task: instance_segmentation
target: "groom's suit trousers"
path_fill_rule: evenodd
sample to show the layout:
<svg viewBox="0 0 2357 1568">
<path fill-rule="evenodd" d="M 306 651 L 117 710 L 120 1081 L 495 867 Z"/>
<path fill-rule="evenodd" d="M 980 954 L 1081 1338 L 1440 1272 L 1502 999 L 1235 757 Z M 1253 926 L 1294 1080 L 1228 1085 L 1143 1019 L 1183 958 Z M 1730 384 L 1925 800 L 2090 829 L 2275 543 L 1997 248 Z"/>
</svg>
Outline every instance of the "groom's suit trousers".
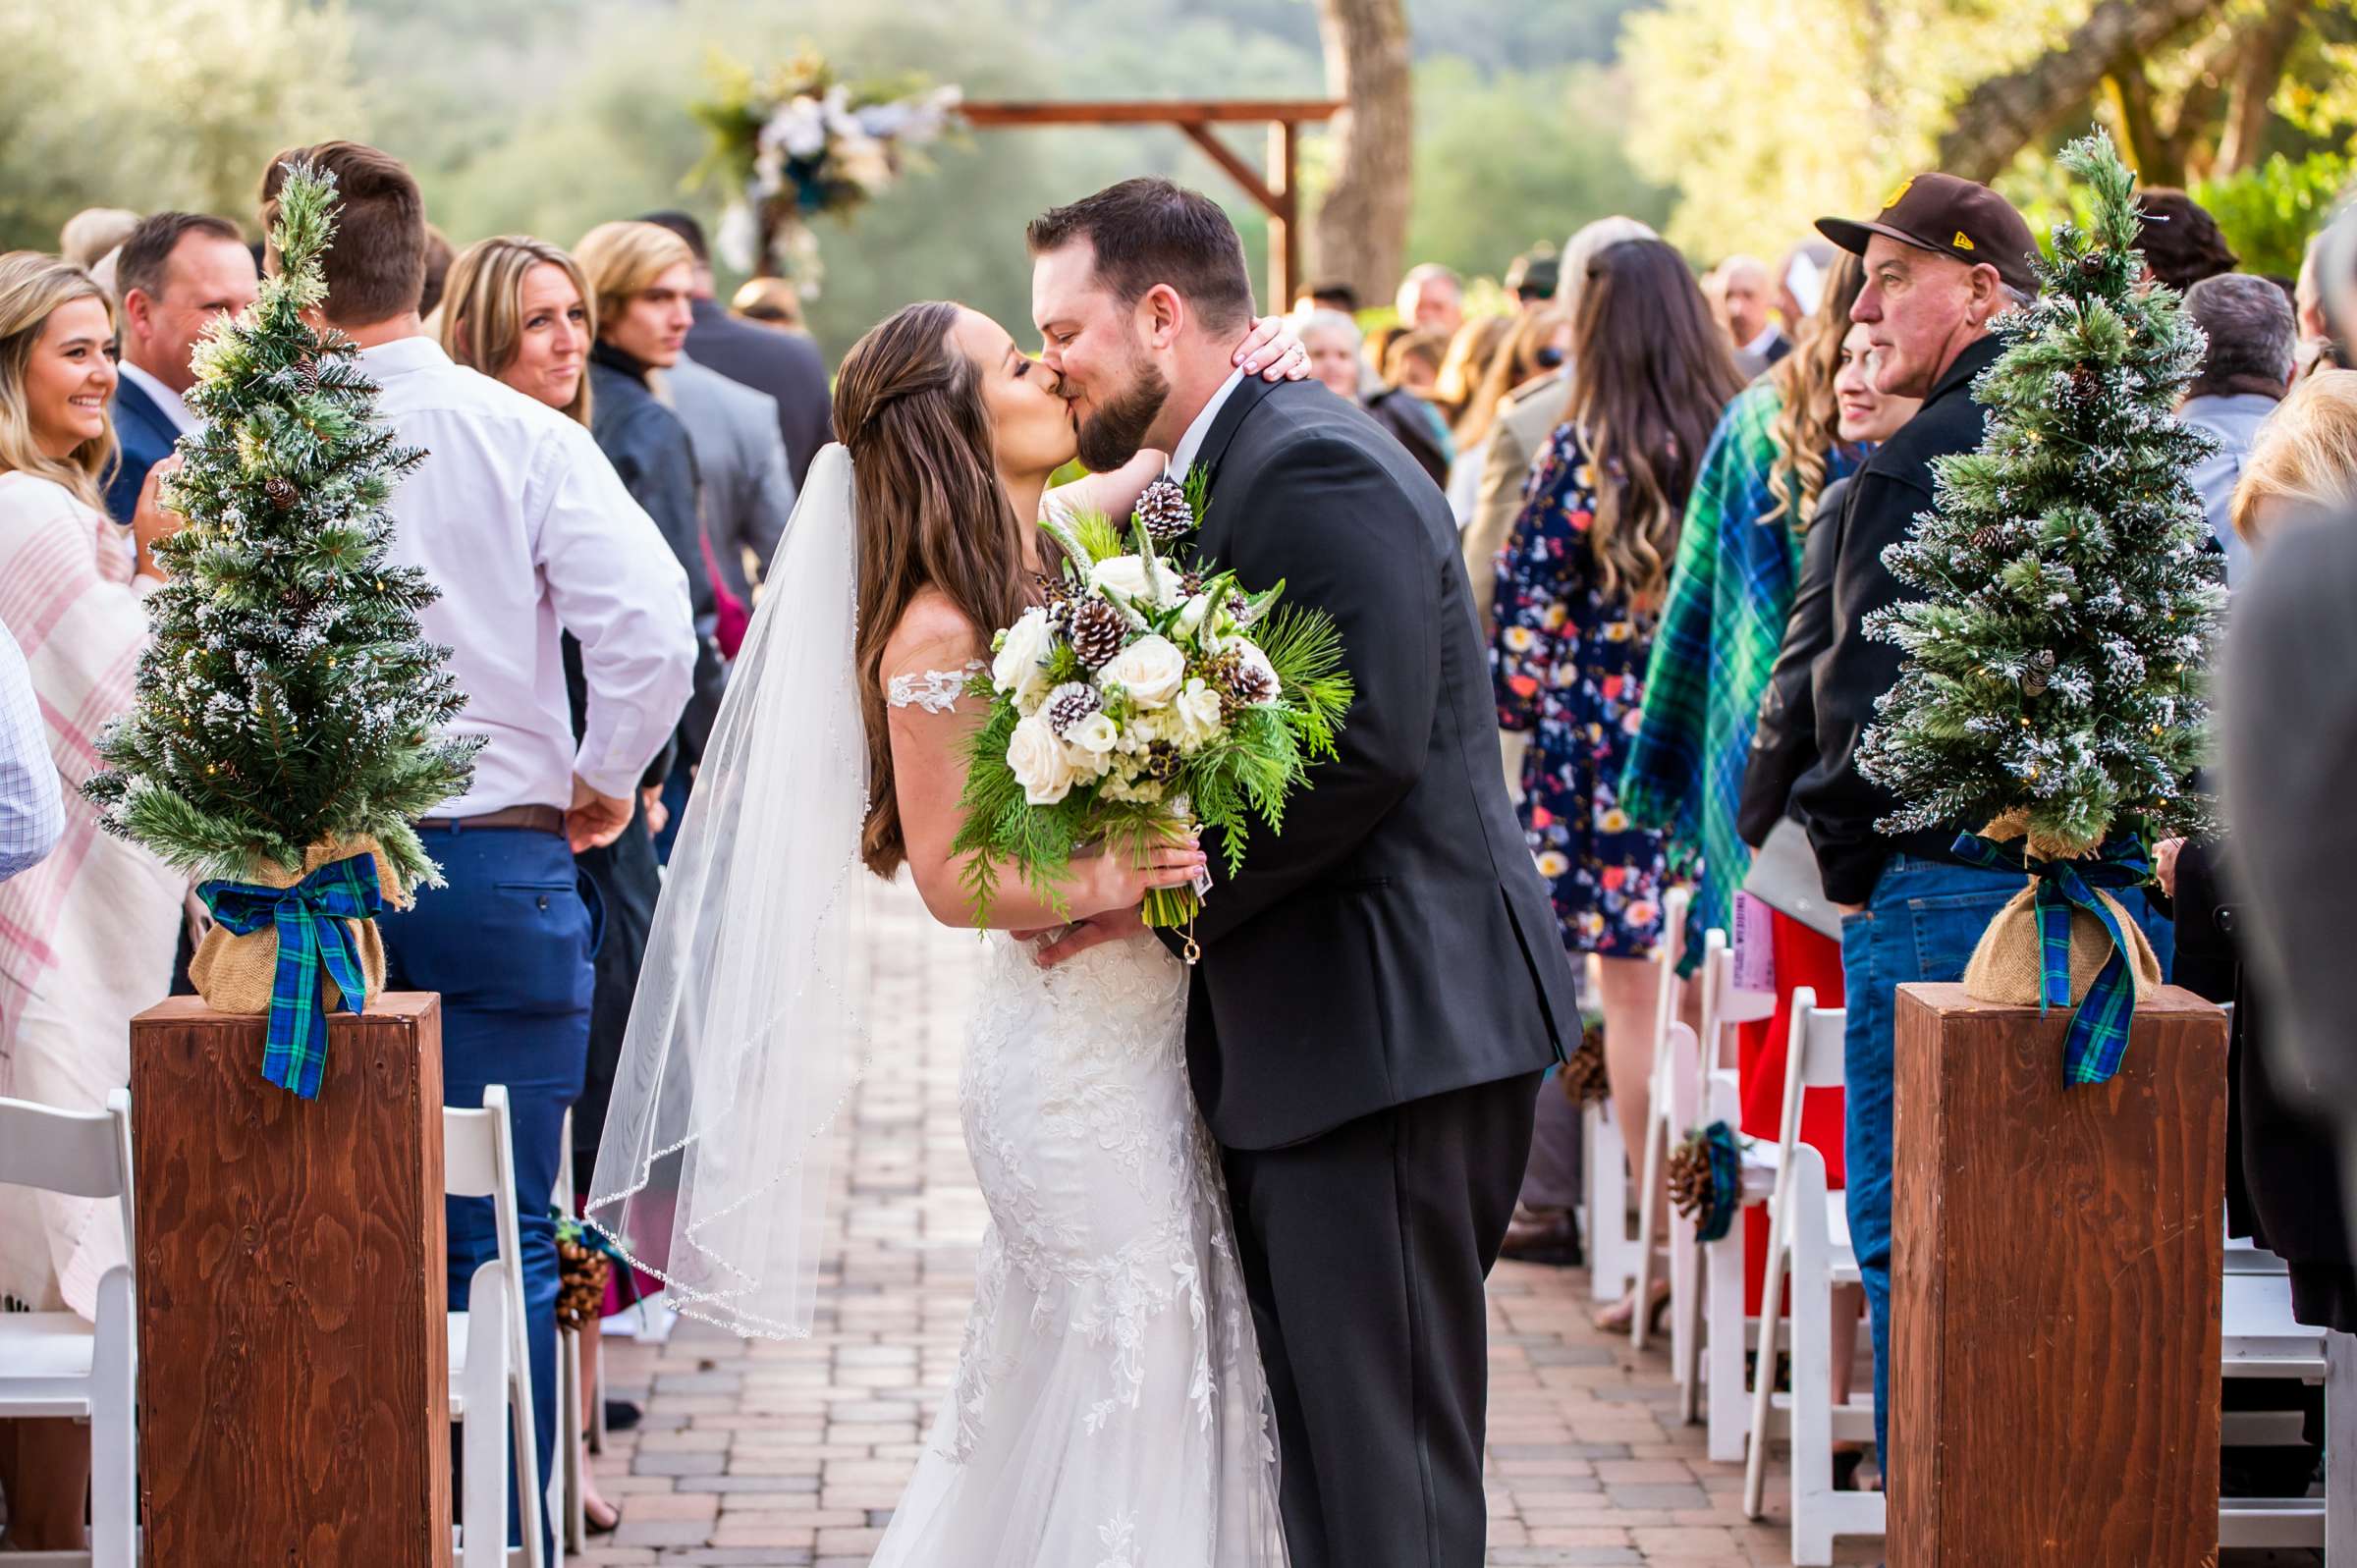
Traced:
<svg viewBox="0 0 2357 1568">
<path fill-rule="evenodd" d="M 1487 1532 L 1482 1468 L 1487 1380 L 1485 1282 L 1510 1219 L 1530 1148 L 1537 1072 L 1415 1100 L 1360 1117 L 1305 1142 L 1272 1150 L 1229 1150 L 1223 1155 L 1241 1261 L 1282 1440 L 1282 1507 L 1291 1568 L 1481 1568 Z"/>
</svg>

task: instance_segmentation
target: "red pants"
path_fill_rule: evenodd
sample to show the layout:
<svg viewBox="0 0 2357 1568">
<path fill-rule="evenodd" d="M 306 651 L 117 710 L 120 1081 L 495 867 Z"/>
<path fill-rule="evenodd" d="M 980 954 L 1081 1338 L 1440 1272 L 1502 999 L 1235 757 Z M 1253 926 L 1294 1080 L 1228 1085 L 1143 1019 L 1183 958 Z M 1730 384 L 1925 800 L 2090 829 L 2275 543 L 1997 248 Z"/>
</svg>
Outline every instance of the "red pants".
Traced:
<svg viewBox="0 0 2357 1568">
<path fill-rule="evenodd" d="M 1772 942 L 1777 1007 L 1771 1019 L 1739 1025 L 1739 1083 L 1742 1133 L 1773 1144 L 1780 1134 L 1793 992 L 1800 987 L 1814 988 L 1819 1007 L 1843 1005 L 1841 945 L 1780 913 L 1774 913 Z M 1839 1089 L 1814 1089 L 1803 1092 L 1800 1139 L 1824 1154 L 1830 1188 L 1838 1189 L 1844 1184 L 1844 1095 Z M 1768 1216 L 1764 1204 L 1744 1210 L 1746 1314 L 1759 1315 L 1768 1241 Z"/>
</svg>

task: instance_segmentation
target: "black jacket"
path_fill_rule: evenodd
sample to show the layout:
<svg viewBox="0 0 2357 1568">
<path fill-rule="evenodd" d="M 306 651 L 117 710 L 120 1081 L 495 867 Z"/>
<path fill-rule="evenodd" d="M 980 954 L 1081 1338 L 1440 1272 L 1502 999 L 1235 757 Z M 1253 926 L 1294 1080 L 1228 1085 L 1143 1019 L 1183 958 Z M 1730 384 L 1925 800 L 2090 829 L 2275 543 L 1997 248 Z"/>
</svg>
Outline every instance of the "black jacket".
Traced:
<svg viewBox="0 0 2357 1568">
<path fill-rule="evenodd" d="M 1852 478 L 1846 475 L 1825 488 L 1804 540 L 1799 575 L 1782 641 L 1760 705 L 1737 809 L 1737 832 L 1743 842 L 1756 850 L 1790 810 L 1792 787 L 1817 759 L 1812 680 L 1815 661 L 1833 641 L 1832 585 Z"/>
<path fill-rule="evenodd" d="M 699 498 L 699 479 L 692 444 L 684 423 L 648 389 L 645 365 L 601 342 L 591 350 L 592 433 L 633 499 L 656 522 L 687 576 L 698 653 L 692 691 L 676 732 L 682 759 L 698 764 L 716 719 L 727 672 L 716 640 L 717 605 L 706 561 Z"/>
<path fill-rule="evenodd" d="M 765 326 L 734 316 L 714 300 L 699 298 L 692 302 L 693 322 L 686 341 L 686 351 L 697 363 L 777 400 L 779 426 L 797 494 L 817 452 L 832 439 L 829 383 L 824 359 L 814 342 L 804 334 Z"/>
<path fill-rule="evenodd" d="M 1508 803 L 1498 762 L 1489 674 L 1449 505 L 1404 450 L 1361 411 L 1313 382 L 1271 384 L 1242 381 L 1213 422 L 1198 459 L 1211 483 L 1198 550 L 1256 589 L 1285 581 L 1288 603 L 1321 609 L 1335 619 L 1357 691 L 1334 759 L 1312 770 L 1310 790 L 1291 804 L 1281 835 L 1253 832 L 1241 875 L 1218 878 L 1194 930 L 1204 951 L 1192 979 L 1187 1047 L 1192 1085 L 1213 1133 L 1230 1148 L 1266 1149 L 1300 1142 L 1360 1116 L 1425 1097 L 1537 1071 L 1564 1055 L 1580 1037 L 1573 977 L 1545 890 Z"/>
<path fill-rule="evenodd" d="M 1983 439 L 1985 413 L 1971 394 L 1971 383 L 2002 352 L 2002 343 L 1987 337 L 1966 349 L 1938 382 L 1917 415 L 1878 449 L 1855 476 L 1832 580 L 1832 642 L 1816 663 L 1812 683 L 1818 757 L 1793 789 L 1793 806 L 1807 827 L 1823 873 L 1827 897 L 1843 904 L 1866 903 L 1888 858 L 1896 853 L 1948 861 L 1957 827 L 1891 838 L 1874 825 L 1896 805 L 1895 797 L 1858 773 L 1854 755 L 1864 730 L 1876 720 L 1876 701 L 1896 682 L 1902 660 L 1897 645 L 1867 636 L 1863 621 L 1876 609 L 1919 597 L 1895 578 L 1883 562 L 1885 549 L 1913 535 L 1916 516 L 1933 506 L 1933 459 L 1975 451 Z"/>
</svg>

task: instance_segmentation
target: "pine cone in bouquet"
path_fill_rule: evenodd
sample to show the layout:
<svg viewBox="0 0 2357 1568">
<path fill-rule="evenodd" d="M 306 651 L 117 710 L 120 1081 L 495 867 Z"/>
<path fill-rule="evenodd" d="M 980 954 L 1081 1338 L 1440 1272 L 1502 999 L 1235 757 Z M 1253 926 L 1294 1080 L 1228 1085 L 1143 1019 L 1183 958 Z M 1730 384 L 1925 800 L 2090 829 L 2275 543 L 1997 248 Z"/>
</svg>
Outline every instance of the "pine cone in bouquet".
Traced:
<svg viewBox="0 0 2357 1568">
<path fill-rule="evenodd" d="M 1136 505 L 1135 516 L 1150 538 L 1158 543 L 1168 543 L 1194 529 L 1196 520 L 1181 485 L 1166 476 L 1156 480 L 1143 491 Z"/>
<path fill-rule="evenodd" d="M 1264 664 L 1246 659 L 1234 647 L 1228 647 L 1206 662 L 1205 670 L 1212 683 L 1223 697 L 1223 716 L 1232 720 L 1238 709 L 1269 701 L 1279 695 L 1276 684 Z"/>
<path fill-rule="evenodd" d="M 1073 729 L 1101 709 L 1102 702 L 1096 690 L 1085 682 L 1073 681 L 1059 686 L 1050 693 L 1044 709 L 1047 723 L 1058 736 L 1068 736 Z"/>
<path fill-rule="evenodd" d="M 595 1323 L 602 1313 L 613 1267 L 609 1258 L 578 1236 L 559 1238 L 560 1288 L 554 1309 L 560 1327 L 579 1329 Z"/>
<path fill-rule="evenodd" d="M 1075 602 L 1070 612 L 1069 636 L 1074 654 L 1090 669 L 1098 669 L 1109 663 L 1121 652 L 1128 632 L 1127 622 L 1119 609 L 1107 601 L 1092 597 Z"/>
<path fill-rule="evenodd" d="M 1604 1030 L 1601 1020 L 1588 1020 L 1585 1025 L 1580 1043 L 1563 1064 L 1561 1074 L 1564 1094 L 1577 1106 L 1603 1102 L 1610 1094 L 1604 1047 Z"/>
</svg>

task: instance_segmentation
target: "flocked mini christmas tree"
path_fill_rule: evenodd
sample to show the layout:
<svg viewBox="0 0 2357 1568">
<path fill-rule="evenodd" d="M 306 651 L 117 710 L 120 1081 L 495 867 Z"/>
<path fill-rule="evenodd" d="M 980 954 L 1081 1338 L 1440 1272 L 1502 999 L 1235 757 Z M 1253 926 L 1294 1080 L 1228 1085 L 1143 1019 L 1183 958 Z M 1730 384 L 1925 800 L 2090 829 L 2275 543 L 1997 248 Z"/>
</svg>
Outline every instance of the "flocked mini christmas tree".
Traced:
<svg viewBox="0 0 2357 1568">
<path fill-rule="evenodd" d="M 427 455 L 400 447 L 374 417 L 376 394 L 349 338 L 304 318 L 326 296 L 319 260 L 334 240 L 333 177 L 298 166 L 283 185 L 273 242 L 282 263 L 249 312 L 215 327 L 197 350 L 190 404 L 206 428 L 181 445 L 182 464 L 159 498 L 188 521 L 154 550 L 169 578 L 148 602 L 153 637 L 141 663 L 137 703 L 101 741 L 105 770 L 85 786 L 108 828 L 207 881 L 199 888 L 224 921 L 207 945 L 249 944 L 242 964 L 200 950 L 197 985 L 218 1007 L 273 1011 L 273 1054 L 281 1045 L 277 1008 L 234 1005 L 216 995 L 231 970 L 274 977 L 281 1000 L 301 946 L 355 1001 L 382 983 L 381 949 L 367 921 L 381 889 L 395 897 L 437 875 L 411 823 L 466 788 L 476 742 L 435 736 L 465 704 L 440 648 L 423 639 L 416 613 L 439 595 L 419 570 L 387 561 L 393 525 L 384 508 L 396 482 Z M 312 967 L 301 1008 L 313 1017 L 327 985 Z M 316 1082 L 316 1059 L 298 1056 L 289 1086 Z M 365 946 L 373 984 L 353 985 Z"/>
<path fill-rule="evenodd" d="M 2101 1082 L 2116 1066 L 2137 990 L 2158 982 L 2144 935 L 2108 892 L 2144 881 L 2144 840 L 2207 828 L 2211 804 L 2190 787 L 2206 744 L 2205 672 L 2224 603 L 2220 569 L 2189 469 L 2212 451 L 2212 439 L 2177 422 L 2172 410 L 2204 356 L 2204 337 L 2143 266 L 2134 177 L 2101 133 L 2072 142 L 2060 161 L 2094 195 L 2092 229 L 2057 226 L 2052 258 L 2039 261 L 2041 297 L 1994 324 L 2008 346 L 1973 389 L 1988 417 L 1981 449 L 1938 461 L 1934 508 L 1885 561 L 1922 598 L 1876 613 L 1868 628 L 1905 649 L 1903 670 L 1860 746 L 1860 769 L 1900 797 L 1884 830 L 1964 829 L 1956 848 L 1968 861 L 2024 870 L 2033 881 L 1992 927 L 1965 978 L 1978 1000 L 2065 1004 L 2086 997 L 2068 1045 L 2071 1082 Z"/>
</svg>

